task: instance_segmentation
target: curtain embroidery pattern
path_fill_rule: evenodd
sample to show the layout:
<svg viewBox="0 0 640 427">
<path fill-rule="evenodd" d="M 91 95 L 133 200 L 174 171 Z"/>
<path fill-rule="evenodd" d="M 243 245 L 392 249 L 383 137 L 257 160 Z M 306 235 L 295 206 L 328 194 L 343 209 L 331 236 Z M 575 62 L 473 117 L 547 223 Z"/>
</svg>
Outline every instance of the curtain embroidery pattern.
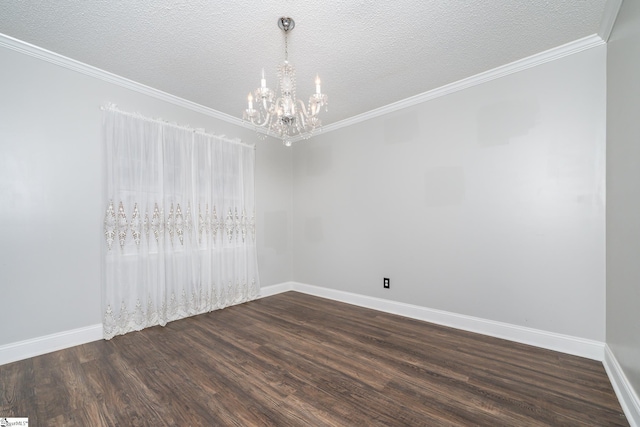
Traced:
<svg viewBox="0 0 640 427">
<path fill-rule="evenodd" d="M 103 232 L 104 236 L 102 293 L 104 339 L 110 339 L 114 336 L 255 299 L 259 292 L 255 237 L 254 178 L 255 151 L 252 147 L 222 138 L 159 121 L 121 112 L 110 106 L 103 109 L 103 140 L 105 157 L 104 214 Z"/>
<path fill-rule="evenodd" d="M 192 236 L 192 216 L 191 209 L 188 203 L 185 214 L 177 202 L 175 216 L 173 204 L 171 204 L 168 217 L 164 218 L 156 202 L 154 206 L 152 220 L 150 221 L 148 212 L 144 212 L 144 220 L 140 219 L 141 215 L 136 202 L 131 213 L 131 222 L 127 221 L 126 209 L 120 201 L 116 217 L 113 200 L 110 200 L 106 212 L 104 222 L 104 232 L 107 248 L 110 252 L 114 243 L 114 238 L 117 234 L 120 247 L 123 250 L 128 238 L 138 246 L 143 242 L 150 246 L 149 238 L 155 238 L 156 244 L 161 235 L 167 230 L 172 248 L 174 244 L 174 235 L 178 237 L 177 243 L 184 246 L 186 235 L 190 240 Z M 211 219 L 206 215 L 207 219 L 203 219 L 202 214 L 198 214 L 198 247 L 205 248 L 202 244 L 203 233 L 207 232 L 205 237 L 211 233 L 211 242 L 222 244 L 217 239 L 219 230 L 224 230 L 231 243 L 235 235 L 236 242 L 239 238 L 244 244 L 248 232 L 251 239 L 255 241 L 255 212 L 249 219 L 244 208 L 239 218 L 237 208 L 233 208 L 234 214 L 230 210 L 224 223 L 218 222 L 215 205 Z M 153 235 L 149 234 L 153 229 Z"/>
</svg>

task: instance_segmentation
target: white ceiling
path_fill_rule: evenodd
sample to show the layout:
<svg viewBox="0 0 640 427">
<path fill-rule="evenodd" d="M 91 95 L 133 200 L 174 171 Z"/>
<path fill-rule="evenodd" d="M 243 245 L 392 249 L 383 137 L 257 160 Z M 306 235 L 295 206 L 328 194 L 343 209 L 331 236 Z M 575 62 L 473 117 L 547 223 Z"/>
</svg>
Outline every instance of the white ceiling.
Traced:
<svg viewBox="0 0 640 427">
<path fill-rule="evenodd" d="M 248 92 L 258 87 L 261 67 L 266 69 L 268 85 L 275 89 L 275 68 L 284 58 L 284 38 L 276 23 L 280 16 L 291 16 L 297 24 L 289 37 L 289 59 L 297 68 L 298 96 L 305 99 L 314 91 L 313 81 L 317 72 L 329 97 L 329 113 L 322 117 L 325 125 L 340 121 L 596 33 L 605 14 L 605 0 L 351 0 L 237 0 L 233 1 L 197 0 L 187 1 L 129 0 L 3 0 L 0 4 L 0 32 L 62 55 L 233 116 L 241 117 Z"/>
</svg>

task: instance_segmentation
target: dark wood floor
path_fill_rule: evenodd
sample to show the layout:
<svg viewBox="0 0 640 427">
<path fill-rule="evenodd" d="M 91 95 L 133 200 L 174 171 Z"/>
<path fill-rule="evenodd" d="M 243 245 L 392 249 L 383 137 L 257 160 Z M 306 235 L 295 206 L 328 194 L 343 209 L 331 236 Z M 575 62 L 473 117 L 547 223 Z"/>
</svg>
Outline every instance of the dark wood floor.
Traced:
<svg viewBox="0 0 640 427">
<path fill-rule="evenodd" d="M 100 341 L 0 366 L 0 417 L 28 417 L 31 426 L 135 426 L 139 425 L 212 426 L 318 426 L 471 425 L 494 426 L 628 425 L 602 366 L 599 362 L 387 314 L 293 292 L 288 292 L 226 309 L 129 334 L 106 341 Z"/>
</svg>

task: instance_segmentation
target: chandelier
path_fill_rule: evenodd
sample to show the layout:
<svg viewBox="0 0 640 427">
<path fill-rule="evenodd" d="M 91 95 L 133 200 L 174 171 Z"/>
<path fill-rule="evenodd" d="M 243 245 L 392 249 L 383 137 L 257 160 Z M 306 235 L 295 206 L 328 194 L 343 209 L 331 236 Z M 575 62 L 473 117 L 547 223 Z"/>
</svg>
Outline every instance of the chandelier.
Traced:
<svg viewBox="0 0 640 427">
<path fill-rule="evenodd" d="M 327 111 L 328 96 L 322 93 L 320 79 L 316 75 L 315 84 L 315 93 L 310 96 L 306 106 L 302 101 L 296 98 L 296 82 L 295 67 L 288 62 L 288 54 L 287 35 L 295 26 L 294 20 L 289 17 L 281 17 L 278 21 L 278 26 L 284 32 L 285 50 L 285 60 L 278 68 L 278 77 L 279 95 L 276 99 L 276 93 L 267 87 L 264 70 L 262 69 L 261 86 L 248 95 L 248 107 L 244 110 L 243 119 L 254 125 L 260 137 L 264 137 L 265 132 L 273 136 L 280 138 L 285 146 L 291 146 L 292 141 L 299 138 L 308 139 L 321 128 L 321 121 L 318 116 L 322 106 Z"/>
</svg>

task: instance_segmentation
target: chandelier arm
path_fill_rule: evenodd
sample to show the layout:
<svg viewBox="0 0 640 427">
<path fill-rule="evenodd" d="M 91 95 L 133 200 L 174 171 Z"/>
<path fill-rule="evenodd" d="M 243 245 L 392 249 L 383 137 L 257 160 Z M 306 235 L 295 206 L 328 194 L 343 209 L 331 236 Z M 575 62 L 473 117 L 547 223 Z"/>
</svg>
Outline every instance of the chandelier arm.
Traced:
<svg viewBox="0 0 640 427">
<path fill-rule="evenodd" d="M 252 118 L 250 120 L 251 124 L 252 124 L 255 126 L 261 127 L 265 127 L 266 125 L 270 120 L 270 114 L 268 113 L 266 113 L 264 119 L 265 120 L 261 122 Z"/>
<path fill-rule="evenodd" d="M 297 102 L 298 102 L 300 106 L 300 110 L 306 119 L 307 118 L 311 117 L 314 115 L 308 113 L 305 105 L 302 100 L 298 99 Z"/>
</svg>

